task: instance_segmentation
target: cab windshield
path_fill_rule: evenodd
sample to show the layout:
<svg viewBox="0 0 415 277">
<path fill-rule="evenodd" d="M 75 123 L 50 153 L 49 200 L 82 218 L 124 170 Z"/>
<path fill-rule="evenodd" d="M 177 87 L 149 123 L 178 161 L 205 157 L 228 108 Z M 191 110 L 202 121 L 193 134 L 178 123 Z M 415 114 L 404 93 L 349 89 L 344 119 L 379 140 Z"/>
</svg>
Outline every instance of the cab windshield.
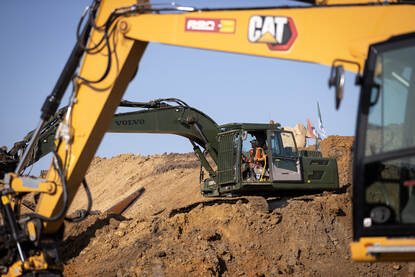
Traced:
<svg viewBox="0 0 415 277">
<path fill-rule="evenodd" d="M 371 92 L 366 137 L 365 158 L 367 162 L 365 166 L 365 191 L 366 212 L 365 217 L 365 227 L 370 227 L 375 224 L 404 223 L 415 223 L 415 156 L 408 155 L 407 150 L 415 148 L 415 46 L 386 51 L 377 55 L 374 77 L 374 85 Z"/>
<path fill-rule="evenodd" d="M 297 157 L 297 150 L 293 135 L 289 132 L 277 131 L 271 133 L 271 146 L 272 156 L 275 157 Z"/>
</svg>

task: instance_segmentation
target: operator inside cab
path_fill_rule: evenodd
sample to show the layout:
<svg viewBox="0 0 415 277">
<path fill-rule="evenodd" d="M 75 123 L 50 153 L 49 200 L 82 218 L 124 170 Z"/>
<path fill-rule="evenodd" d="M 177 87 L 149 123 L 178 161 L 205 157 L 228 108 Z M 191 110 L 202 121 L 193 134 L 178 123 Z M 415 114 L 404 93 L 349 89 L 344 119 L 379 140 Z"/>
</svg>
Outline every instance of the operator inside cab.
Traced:
<svg viewBox="0 0 415 277">
<path fill-rule="evenodd" d="M 257 166 L 259 166 L 264 167 L 265 165 L 266 155 L 263 148 L 259 146 L 256 140 L 255 139 L 250 141 L 252 149 L 250 151 L 250 160 L 249 162 L 254 164 Z"/>
<path fill-rule="evenodd" d="M 243 156 L 246 167 L 242 170 L 243 174 L 243 179 L 249 182 L 264 181 L 270 176 L 267 170 L 266 151 L 258 142 L 255 138 L 250 139 L 251 148 L 247 154 Z M 245 148 L 247 150 L 249 150 Z"/>
</svg>

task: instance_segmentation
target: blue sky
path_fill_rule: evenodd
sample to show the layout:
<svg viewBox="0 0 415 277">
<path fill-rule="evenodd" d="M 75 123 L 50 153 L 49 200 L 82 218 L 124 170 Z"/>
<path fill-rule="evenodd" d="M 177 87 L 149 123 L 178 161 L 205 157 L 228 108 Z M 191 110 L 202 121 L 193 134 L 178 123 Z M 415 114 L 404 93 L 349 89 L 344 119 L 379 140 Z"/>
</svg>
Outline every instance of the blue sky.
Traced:
<svg viewBox="0 0 415 277">
<path fill-rule="evenodd" d="M 329 135 L 354 135 L 359 91 L 354 84 L 354 74 L 347 72 L 344 98 L 340 110 L 335 110 L 333 90 L 329 90 L 327 86 L 330 68 L 321 65 L 187 48 L 150 43 L 140 64 L 138 73 L 127 89 L 123 99 L 134 101 L 147 101 L 158 98 L 171 97 L 179 98 L 208 115 L 219 124 L 235 122 L 253 122 L 268 123 L 271 119 L 285 126 L 294 126 L 298 123 L 306 124 L 307 117 L 317 126 L 317 101 L 319 102 L 326 130 Z M 1 85 L 0 118 L 0 145 L 12 147 L 13 143 L 21 139 L 38 124 L 41 106 L 47 95 L 49 95 L 75 43 L 75 32 L 78 21 L 84 9 L 91 2 L 82 0 L 60 1 L 45 0 L 39 1 L 4 0 L 0 2 L 2 34 L 0 46 L 0 81 Z M 187 139 L 171 135 L 129 134 L 106 134 L 97 152 L 100 157 L 111 157 L 121 153 L 139 153 L 143 155 L 176 152 L 180 153 L 191 152 L 192 148 Z M 181 1 L 183 5 L 209 6 L 214 7 L 223 6 L 252 5 L 252 1 Z M 50 158 L 46 157 L 39 162 L 33 172 L 48 168 Z M 254 1 L 258 5 L 274 5 L 279 1 Z"/>
</svg>

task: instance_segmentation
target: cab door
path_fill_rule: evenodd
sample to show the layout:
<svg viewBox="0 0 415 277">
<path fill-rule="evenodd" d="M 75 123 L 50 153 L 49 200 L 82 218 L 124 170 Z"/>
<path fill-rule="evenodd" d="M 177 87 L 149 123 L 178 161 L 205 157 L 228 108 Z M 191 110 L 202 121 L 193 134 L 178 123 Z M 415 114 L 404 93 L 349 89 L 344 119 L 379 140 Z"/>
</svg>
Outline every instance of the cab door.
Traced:
<svg viewBox="0 0 415 277">
<path fill-rule="evenodd" d="M 297 148 L 293 134 L 291 132 L 277 131 L 268 131 L 268 136 L 270 148 L 269 162 L 271 171 L 272 181 L 302 181 L 301 168 L 300 161 L 298 155 Z"/>
</svg>

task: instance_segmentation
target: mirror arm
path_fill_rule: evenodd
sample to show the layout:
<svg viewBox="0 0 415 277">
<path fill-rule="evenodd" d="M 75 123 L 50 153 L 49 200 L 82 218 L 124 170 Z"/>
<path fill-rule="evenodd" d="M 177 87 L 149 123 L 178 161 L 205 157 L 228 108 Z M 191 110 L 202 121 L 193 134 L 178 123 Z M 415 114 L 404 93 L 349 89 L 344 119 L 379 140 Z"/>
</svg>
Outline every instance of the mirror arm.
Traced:
<svg viewBox="0 0 415 277">
<path fill-rule="evenodd" d="M 360 64 L 358 62 L 352 61 L 341 59 L 335 59 L 332 64 L 332 68 L 335 67 L 336 63 L 346 63 L 354 65 L 358 66 L 357 67 L 357 75 L 360 75 L 361 69 Z"/>
</svg>

